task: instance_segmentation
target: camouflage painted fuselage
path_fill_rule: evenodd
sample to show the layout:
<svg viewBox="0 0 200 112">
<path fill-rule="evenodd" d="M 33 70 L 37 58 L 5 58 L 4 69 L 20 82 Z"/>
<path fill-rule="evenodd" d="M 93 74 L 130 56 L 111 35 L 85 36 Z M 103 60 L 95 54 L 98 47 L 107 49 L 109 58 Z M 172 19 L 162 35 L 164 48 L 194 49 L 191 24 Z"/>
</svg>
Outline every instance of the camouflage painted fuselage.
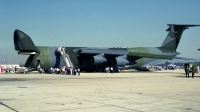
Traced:
<svg viewBox="0 0 200 112">
<path fill-rule="evenodd" d="M 173 59 L 173 57 L 179 54 L 179 53 L 171 51 L 166 49 L 160 48 L 147 47 L 129 48 L 96 48 L 76 47 L 65 47 L 65 52 L 70 55 L 69 56 L 75 68 L 81 67 L 81 70 L 92 71 L 104 70 L 104 68 L 110 66 L 114 67 L 115 70 L 125 67 L 127 65 L 136 65 L 136 66 L 144 64 L 144 60 L 143 62 L 142 57 L 149 57 L 150 59 L 154 58 L 165 59 Z M 53 47 L 37 46 L 37 49 L 40 51 L 35 56 L 29 55 L 34 58 L 29 58 L 26 63 L 25 66 L 29 66 L 36 68 L 37 66 L 37 62 L 39 59 L 40 63 L 40 67 L 44 68 L 55 67 L 59 67 L 66 66 L 59 53 L 56 52 L 57 47 Z M 104 63 L 99 64 L 95 64 L 91 61 L 94 56 L 98 55 L 99 54 L 104 54 L 104 57 L 107 61 Z M 117 58 L 122 56 L 126 56 L 118 59 L 120 59 L 119 61 L 127 60 L 127 63 L 125 63 L 117 64 L 116 59 Z"/>
</svg>

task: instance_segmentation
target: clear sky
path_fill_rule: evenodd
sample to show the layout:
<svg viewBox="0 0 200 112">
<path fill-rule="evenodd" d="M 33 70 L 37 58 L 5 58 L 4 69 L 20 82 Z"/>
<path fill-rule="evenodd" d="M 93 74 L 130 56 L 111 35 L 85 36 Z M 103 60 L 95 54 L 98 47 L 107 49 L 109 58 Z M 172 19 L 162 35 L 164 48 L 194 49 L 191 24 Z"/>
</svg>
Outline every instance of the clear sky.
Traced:
<svg viewBox="0 0 200 112">
<path fill-rule="evenodd" d="M 168 28 L 167 24 L 200 24 L 200 0 L 0 0 L 0 64 L 3 59 L 7 59 L 9 63 L 14 62 L 25 62 L 27 57 L 22 55 L 18 56 L 17 52 L 14 49 L 13 34 L 15 29 L 21 30 L 31 37 L 36 46 L 70 46 L 77 47 L 77 46 L 84 47 L 159 47 L 162 43 L 167 35 L 166 29 Z M 196 51 L 200 46 L 200 27 L 195 27 L 189 29 L 184 32 L 177 51 L 181 53 L 181 56 L 192 58 L 200 58 L 200 51 Z"/>
</svg>

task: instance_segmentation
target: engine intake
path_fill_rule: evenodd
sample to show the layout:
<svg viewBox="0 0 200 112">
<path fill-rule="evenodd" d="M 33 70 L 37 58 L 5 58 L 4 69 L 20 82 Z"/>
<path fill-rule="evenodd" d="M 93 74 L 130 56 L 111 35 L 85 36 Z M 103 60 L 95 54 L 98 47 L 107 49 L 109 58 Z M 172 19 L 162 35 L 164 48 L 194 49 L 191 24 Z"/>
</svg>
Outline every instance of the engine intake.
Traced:
<svg viewBox="0 0 200 112">
<path fill-rule="evenodd" d="M 108 59 L 104 58 L 104 54 L 100 54 L 100 55 L 93 56 L 91 59 L 91 63 L 97 65 L 102 64 L 108 61 L 106 60 Z"/>
<path fill-rule="evenodd" d="M 114 59 L 114 65 L 117 66 L 124 66 L 129 64 L 129 61 L 125 58 L 127 57 L 121 56 L 117 57 Z"/>
</svg>

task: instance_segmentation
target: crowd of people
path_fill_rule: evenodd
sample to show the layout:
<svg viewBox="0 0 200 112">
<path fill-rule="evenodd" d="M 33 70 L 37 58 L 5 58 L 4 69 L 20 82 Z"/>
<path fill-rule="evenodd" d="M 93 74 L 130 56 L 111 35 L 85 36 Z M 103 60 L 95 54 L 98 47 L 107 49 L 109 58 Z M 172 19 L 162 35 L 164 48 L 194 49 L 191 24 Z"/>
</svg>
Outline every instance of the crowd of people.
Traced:
<svg viewBox="0 0 200 112">
<path fill-rule="evenodd" d="M 192 76 L 191 77 L 194 78 L 195 73 L 198 73 L 199 75 L 199 66 L 194 67 L 196 66 L 195 65 L 187 63 L 186 62 L 184 66 L 186 78 L 190 78 L 190 76 L 189 74 L 192 73 Z"/>
<path fill-rule="evenodd" d="M 77 69 L 72 67 L 68 67 L 62 66 L 64 67 L 56 68 L 51 68 L 53 67 L 49 68 L 38 68 L 38 72 L 42 74 L 42 73 L 49 74 L 54 74 L 69 75 L 76 75 L 76 74 L 80 75 L 80 68 Z"/>
<path fill-rule="evenodd" d="M 30 73 L 30 69 L 27 67 L 18 67 L 14 66 L 16 67 L 11 66 L 11 67 L 6 66 L 4 67 L 5 66 L 0 66 L 0 73 L 20 73 L 29 74 Z"/>
<path fill-rule="evenodd" d="M 39 67 L 38 72 L 42 74 L 42 73 L 49 74 L 54 74 L 69 75 L 76 75 L 76 74 L 80 75 L 80 68 L 77 69 L 72 67 L 68 68 L 69 67 L 52 68 L 53 67 L 49 68 L 40 68 Z M 30 67 L 11 67 L 5 66 L 7 67 L 0 66 L 0 73 L 19 73 L 30 74 Z"/>
<path fill-rule="evenodd" d="M 178 70 L 179 67 L 173 64 L 170 64 L 166 66 L 155 66 L 155 69 L 156 71 L 161 70 Z"/>
<path fill-rule="evenodd" d="M 52 68 L 40 68 L 36 69 L 38 70 L 38 73 L 43 74 L 54 74 L 69 75 L 80 75 L 80 68 L 76 68 L 78 69 L 71 67 L 67 67 L 63 66 L 63 67 L 56 68 L 50 67 Z M 30 67 L 7 67 L 9 66 L 5 67 L 1 67 L 0 65 L 0 73 L 17 73 L 30 74 Z M 114 71 L 113 67 L 106 67 L 105 70 L 106 73 L 114 73 Z"/>
<path fill-rule="evenodd" d="M 15 67 L 9 67 L 7 66 L 3 67 L 5 66 L 0 66 L 0 73 L 12 73 L 13 72 L 14 74 Z"/>
<path fill-rule="evenodd" d="M 113 67 L 106 67 L 105 70 L 106 73 L 110 73 L 108 72 L 113 73 L 114 73 L 114 71 Z"/>
</svg>

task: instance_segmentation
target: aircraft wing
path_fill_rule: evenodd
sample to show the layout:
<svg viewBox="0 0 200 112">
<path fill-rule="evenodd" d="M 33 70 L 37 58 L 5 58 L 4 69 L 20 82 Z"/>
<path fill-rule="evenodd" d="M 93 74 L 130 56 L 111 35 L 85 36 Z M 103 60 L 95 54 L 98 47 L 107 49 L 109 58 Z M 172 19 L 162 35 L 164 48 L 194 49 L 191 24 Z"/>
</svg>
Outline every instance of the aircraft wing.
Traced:
<svg viewBox="0 0 200 112">
<path fill-rule="evenodd" d="M 107 48 L 97 48 L 89 47 L 87 48 L 78 48 L 73 50 L 73 51 L 82 55 L 82 54 L 85 55 L 83 54 L 88 55 L 96 55 L 103 54 L 109 56 L 107 55 L 118 56 L 122 56 L 127 54 L 127 51 L 125 50 L 120 49 L 116 50 L 114 50 Z"/>
<path fill-rule="evenodd" d="M 141 58 L 146 58 L 163 59 L 172 60 L 174 56 L 173 55 L 159 54 L 154 53 L 138 52 L 128 50 L 125 48 L 116 49 L 102 48 L 78 48 L 73 50 L 74 52 L 79 53 L 79 55 L 87 57 L 91 60 L 92 64 L 97 65 L 98 65 L 102 64 L 106 62 L 110 62 L 114 63 L 114 65 L 118 66 L 131 65 L 135 63 L 135 61 Z M 178 54 L 173 54 L 176 55 Z"/>
<path fill-rule="evenodd" d="M 166 55 L 155 54 L 145 53 L 129 52 L 127 55 L 127 56 L 138 57 L 144 58 L 143 57 L 147 58 L 151 58 L 164 59 L 171 60 L 174 58 L 172 56 Z"/>
<path fill-rule="evenodd" d="M 174 58 L 170 55 L 166 55 L 156 54 L 147 53 L 135 52 L 126 51 L 122 50 L 113 50 L 106 48 L 84 48 L 82 49 L 76 49 L 73 51 L 78 52 L 80 53 L 78 54 L 94 55 L 98 55 L 111 56 L 116 57 L 121 56 L 125 56 L 125 55 L 129 57 L 137 58 L 138 59 L 144 57 L 148 58 L 152 58 L 165 59 L 171 60 Z"/>
</svg>

